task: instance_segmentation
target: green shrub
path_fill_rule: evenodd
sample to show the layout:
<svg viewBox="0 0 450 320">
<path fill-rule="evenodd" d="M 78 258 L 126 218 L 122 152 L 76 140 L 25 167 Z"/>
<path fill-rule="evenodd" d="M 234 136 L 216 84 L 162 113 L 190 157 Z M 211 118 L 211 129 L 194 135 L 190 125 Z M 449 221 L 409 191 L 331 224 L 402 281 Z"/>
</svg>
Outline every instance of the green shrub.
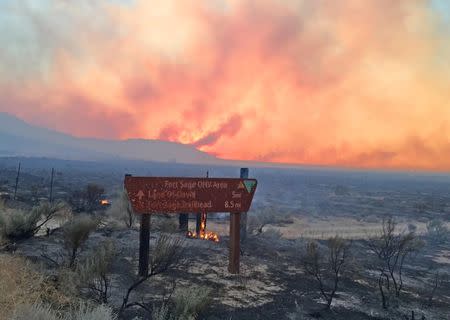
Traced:
<svg viewBox="0 0 450 320">
<path fill-rule="evenodd" d="M 77 257 L 79 250 L 82 246 L 87 240 L 89 236 L 97 227 L 98 221 L 90 217 L 86 216 L 80 216 L 75 218 L 70 221 L 63 227 L 64 243 L 66 249 L 67 249 L 69 257 L 69 267 L 74 267 Z"/>
</svg>

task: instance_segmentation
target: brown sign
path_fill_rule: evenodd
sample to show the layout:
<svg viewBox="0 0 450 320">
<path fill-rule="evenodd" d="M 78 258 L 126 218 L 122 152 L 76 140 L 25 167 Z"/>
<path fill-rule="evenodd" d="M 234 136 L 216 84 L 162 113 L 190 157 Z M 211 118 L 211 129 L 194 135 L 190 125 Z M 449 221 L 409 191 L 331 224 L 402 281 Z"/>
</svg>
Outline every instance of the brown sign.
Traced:
<svg viewBox="0 0 450 320">
<path fill-rule="evenodd" d="M 187 213 L 210 212 L 248 212 L 256 189 L 257 183 L 255 179 L 211 178 L 185 178 L 163 177 L 140 177 L 126 176 L 124 184 L 129 198 L 135 213 Z"/>
</svg>

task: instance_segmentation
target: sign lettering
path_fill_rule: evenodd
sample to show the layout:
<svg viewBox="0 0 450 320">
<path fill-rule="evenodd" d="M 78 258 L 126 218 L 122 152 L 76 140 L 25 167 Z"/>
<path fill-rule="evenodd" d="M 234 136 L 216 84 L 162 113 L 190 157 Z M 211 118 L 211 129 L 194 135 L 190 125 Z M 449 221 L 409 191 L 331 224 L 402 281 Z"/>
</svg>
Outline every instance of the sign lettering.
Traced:
<svg viewBox="0 0 450 320">
<path fill-rule="evenodd" d="M 254 179 L 214 178 L 185 178 L 163 177 L 141 177 L 125 176 L 125 188 L 133 208 L 136 213 L 146 214 L 147 213 L 173 213 L 222 212 L 245 212 L 249 210 L 258 182 Z"/>
</svg>

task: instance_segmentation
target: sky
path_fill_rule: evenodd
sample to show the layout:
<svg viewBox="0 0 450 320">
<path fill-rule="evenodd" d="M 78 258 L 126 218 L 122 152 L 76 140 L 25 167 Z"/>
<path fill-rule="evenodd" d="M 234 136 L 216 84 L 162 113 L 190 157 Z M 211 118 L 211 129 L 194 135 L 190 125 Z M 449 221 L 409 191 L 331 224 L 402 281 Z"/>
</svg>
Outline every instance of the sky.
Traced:
<svg viewBox="0 0 450 320">
<path fill-rule="evenodd" d="M 0 111 L 9 112 L 31 123 L 78 136 L 114 139 L 143 138 L 181 142 L 222 158 L 360 168 L 409 169 L 450 171 L 450 0 L 151 0 L 20 0 L 0 0 Z"/>
</svg>

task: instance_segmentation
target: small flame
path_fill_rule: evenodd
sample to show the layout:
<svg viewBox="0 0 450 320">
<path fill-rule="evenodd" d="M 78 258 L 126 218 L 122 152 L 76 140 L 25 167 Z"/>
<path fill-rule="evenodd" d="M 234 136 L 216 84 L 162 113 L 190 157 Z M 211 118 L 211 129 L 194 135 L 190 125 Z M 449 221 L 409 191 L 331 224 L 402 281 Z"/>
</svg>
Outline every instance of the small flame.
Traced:
<svg viewBox="0 0 450 320">
<path fill-rule="evenodd" d="M 104 206 L 110 205 L 110 201 L 108 200 L 101 200 L 100 203 L 103 207 Z"/>
<path fill-rule="evenodd" d="M 211 232 L 206 231 L 206 213 L 202 213 L 201 216 L 200 230 L 198 235 L 196 232 L 188 231 L 186 235 L 189 238 L 193 238 L 218 242 L 219 242 L 219 237 L 217 233 Z"/>
</svg>

